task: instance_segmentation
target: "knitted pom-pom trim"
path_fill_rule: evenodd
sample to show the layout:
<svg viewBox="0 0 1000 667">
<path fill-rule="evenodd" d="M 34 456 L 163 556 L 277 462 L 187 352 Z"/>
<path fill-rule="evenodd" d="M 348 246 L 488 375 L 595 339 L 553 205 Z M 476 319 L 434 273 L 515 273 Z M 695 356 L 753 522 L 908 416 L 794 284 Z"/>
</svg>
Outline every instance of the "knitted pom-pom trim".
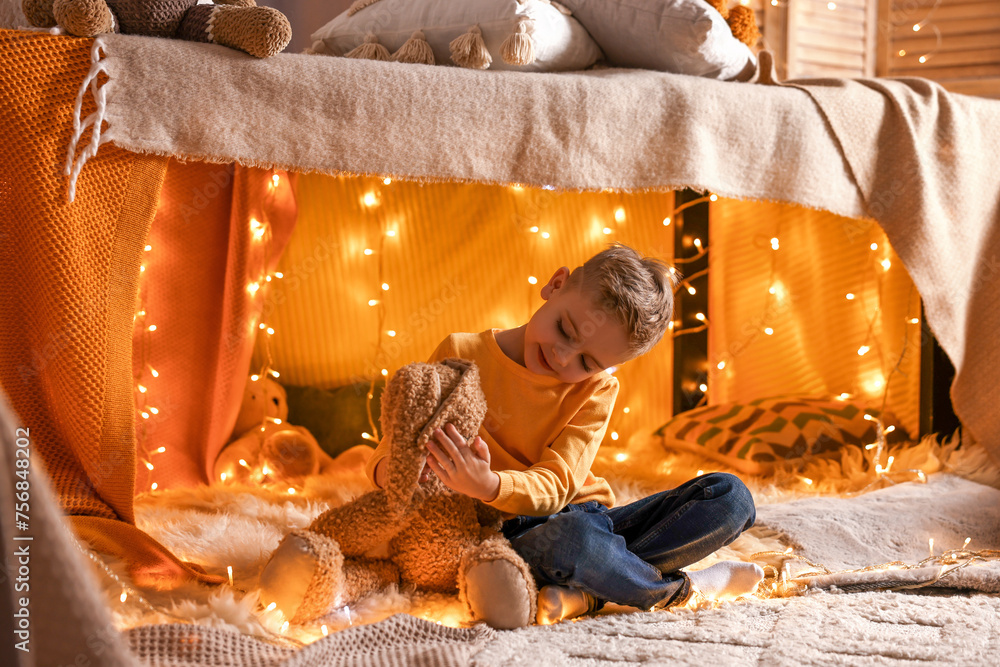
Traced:
<svg viewBox="0 0 1000 667">
<path fill-rule="evenodd" d="M 501 57 L 506 64 L 515 65 L 527 65 L 535 62 L 534 44 L 528 32 L 528 26 L 530 19 L 522 18 L 515 27 L 515 32 L 506 38 L 501 47 Z"/>
<path fill-rule="evenodd" d="M 392 56 L 391 60 L 397 62 L 432 65 L 436 64 L 434 54 L 422 31 L 416 30 L 411 36 Z"/>
<path fill-rule="evenodd" d="M 359 11 L 370 5 L 375 4 L 379 0 L 355 0 L 355 2 L 351 5 L 347 11 L 347 16 L 352 16 Z"/>
<path fill-rule="evenodd" d="M 378 43 L 375 33 L 368 33 L 364 43 L 344 55 L 348 58 L 367 59 L 385 61 L 390 60 L 390 55 L 386 47 Z"/>
<path fill-rule="evenodd" d="M 479 24 L 472 26 L 467 32 L 453 40 L 449 44 L 451 58 L 458 66 L 477 69 L 487 69 L 492 62 L 492 57 L 487 50 Z"/>
</svg>

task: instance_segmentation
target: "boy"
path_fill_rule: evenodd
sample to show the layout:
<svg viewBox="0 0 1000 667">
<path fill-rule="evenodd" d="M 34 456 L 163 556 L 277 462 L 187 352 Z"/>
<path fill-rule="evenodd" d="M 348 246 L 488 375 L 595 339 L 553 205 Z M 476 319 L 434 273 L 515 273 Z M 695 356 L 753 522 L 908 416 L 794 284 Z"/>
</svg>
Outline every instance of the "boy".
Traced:
<svg viewBox="0 0 1000 667">
<path fill-rule="evenodd" d="M 614 507 L 615 498 L 607 482 L 589 471 L 607 428 L 618 391 L 618 380 L 605 370 L 646 353 L 660 340 L 672 316 L 672 280 L 668 266 L 616 243 L 573 271 L 560 267 L 540 292 L 544 302 L 525 325 L 512 329 L 449 335 L 429 358 L 431 362 L 454 356 L 476 361 L 489 412 L 477 436 L 469 443 L 449 423 L 427 443 L 429 454 L 421 480 L 432 470 L 449 489 L 478 499 L 510 516 L 501 530 L 529 565 L 540 587 L 537 621 L 546 625 L 599 609 L 607 601 L 648 609 L 684 603 L 694 590 L 715 598 L 751 593 L 764 573 L 751 563 L 724 562 L 690 575 L 679 571 L 734 540 L 741 532 L 754 524 L 755 512 L 750 493 L 737 477 L 722 473 L 709 474 L 622 507 Z M 384 482 L 384 449 L 380 445 L 365 471 L 380 488 Z"/>
</svg>

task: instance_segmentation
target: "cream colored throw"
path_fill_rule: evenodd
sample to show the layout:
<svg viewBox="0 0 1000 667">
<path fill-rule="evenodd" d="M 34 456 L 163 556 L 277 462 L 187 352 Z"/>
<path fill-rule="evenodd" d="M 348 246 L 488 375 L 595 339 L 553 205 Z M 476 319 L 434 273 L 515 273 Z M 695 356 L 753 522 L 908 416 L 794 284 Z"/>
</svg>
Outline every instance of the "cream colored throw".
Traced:
<svg viewBox="0 0 1000 667">
<path fill-rule="evenodd" d="M 952 395 L 957 413 L 974 436 L 1000 461 L 1000 334 L 1000 102 L 953 94 L 926 80 L 810 80 L 772 86 L 768 53 L 761 54 L 758 84 L 715 81 L 649 71 L 610 69 L 558 74 L 477 71 L 329 57 L 284 54 L 260 61 L 220 46 L 110 35 L 101 38 L 108 80 L 104 139 L 128 150 L 309 171 L 367 173 L 415 178 L 544 185 L 567 189 L 709 189 L 724 196 L 789 202 L 857 218 L 872 217 L 884 228 L 923 297 L 929 325 L 958 369 Z M 861 243 L 865 222 L 843 232 Z"/>
</svg>

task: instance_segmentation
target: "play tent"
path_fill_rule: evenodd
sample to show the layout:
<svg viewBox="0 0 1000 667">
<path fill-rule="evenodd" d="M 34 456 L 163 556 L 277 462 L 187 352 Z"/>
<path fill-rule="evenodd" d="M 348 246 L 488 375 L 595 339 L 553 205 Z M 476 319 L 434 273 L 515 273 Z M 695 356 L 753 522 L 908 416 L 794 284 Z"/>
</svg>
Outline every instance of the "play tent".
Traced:
<svg viewBox="0 0 1000 667">
<path fill-rule="evenodd" d="M 128 563 L 136 583 L 166 587 L 190 580 L 219 583 L 224 577 L 180 560 L 134 526 L 133 496 L 156 479 L 166 488 L 207 482 L 212 460 L 230 436 L 250 360 L 272 352 L 255 340 L 271 303 L 246 287 L 274 270 L 296 227 L 295 186 L 320 188 L 312 178 L 342 177 L 340 207 L 361 209 L 373 187 L 386 180 L 446 201 L 478 202 L 499 185 L 525 187 L 535 192 L 580 193 L 613 210 L 621 197 L 646 197 L 646 205 L 666 211 L 655 199 L 685 186 L 722 197 L 798 205 L 881 227 L 919 292 L 928 324 L 957 369 L 951 397 L 968 437 L 1000 460 L 1000 413 L 996 412 L 1000 283 L 996 255 L 1000 245 L 1000 103 L 952 94 L 925 80 L 841 80 L 775 81 L 765 52 L 753 82 L 725 83 L 645 71 L 607 69 L 563 74 L 485 72 L 286 54 L 262 61 L 211 45 L 107 35 L 94 41 L 3 30 L 0 106 L 3 295 L 0 299 L 0 382 L 35 457 L 51 481 L 51 492 L 79 535 Z M 86 582 L 39 593 L 35 615 L 40 664 L 63 664 L 97 636 L 110 657 L 122 648 L 100 614 L 86 624 Z M 170 379 L 170 421 L 144 427 L 134 383 L 154 366 L 142 354 L 156 332 L 136 319 L 159 308 L 184 325 L 157 346 L 169 366 L 154 369 Z M 449 276 L 485 281 L 454 251 L 476 225 L 454 231 L 445 223 L 424 229 L 419 253 L 397 255 L 397 266 L 438 267 L 430 282 L 442 291 Z M 78 555 L 65 545 L 39 557 L 35 577 L 68 577 Z M 138 290 L 147 244 L 165 253 L 158 270 L 168 278 L 149 291 Z M 43 480 L 37 488 L 38 526 L 56 539 L 60 529 Z M 347 237 L 311 243 L 314 263 L 329 263 L 332 246 L 355 254 L 366 246 Z M 346 365 L 304 381 L 367 379 L 380 365 Z M 164 625 L 130 637 L 152 656 L 177 630 Z M 453 283 L 452 292 L 412 295 L 404 314 L 452 297 L 465 282 Z M 236 653 L 265 648 L 228 645 L 206 630 L 200 650 Z M 390 367 L 417 358 L 424 341 L 386 356 Z M 306 293 L 311 272 L 304 263 L 298 272 L 302 288 L 285 287 L 289 300 Z M 501 239 L 475 236 L 478 255 L 488 257 Z M 182 444 L 156 460 L 150 447 L 163 440 Z M 436 324 L 428 340 L 456 322 L 429 311 Z M 417 286 L 428 273 L 402 274 L 397 285 Z M 56 610 L 74 619 L 66 632 L 55 630 Z M 4 535 L 12 534 L 9 497 L 4 493 Z M 20 432 L 4 432 L 5 445 L 16 452 Z M 375 216 L 380 239 L 394 221 Z M 656 382 L 655 369 L 636 369 L 637 377 Z M 300 343 L 320 348 L 324 330 Z M 299 664 L 323 660 L 316 649 Z M 317 301 L 309 306 L 318 314 L 331 305 Z M 337 320 L 353 336 L 351 320 Z M 460 205 L 450 215 L 466 221 Z M 636 237 L 652 247 L 657 237 Z M 486 308 L 481 296 L 469 307 Z M 666 402 L 653 392 L 649 404 Z"/>
</svg>

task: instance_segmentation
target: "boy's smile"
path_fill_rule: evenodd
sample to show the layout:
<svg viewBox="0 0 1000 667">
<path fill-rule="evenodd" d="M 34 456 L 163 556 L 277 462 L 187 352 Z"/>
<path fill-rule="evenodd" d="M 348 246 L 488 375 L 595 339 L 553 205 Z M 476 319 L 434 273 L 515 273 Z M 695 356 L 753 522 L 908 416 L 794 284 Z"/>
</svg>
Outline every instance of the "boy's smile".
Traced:
<svg viewBox="0 0 1000 667">
<path fill-rule="evenodd" d="M 566 383 L 579 382 L 605 369 L 629 359 L 629 343 L 624 326 L 596 304 L 591 297 L 578 286 L 567 286 L 568 269 L 564 267 L 557 271 L 540 292 L 545 302 L 523 327 L 498 333 L 497 341 L 507 356 L 536 374 L 555 378 Z"/>
</svg>

